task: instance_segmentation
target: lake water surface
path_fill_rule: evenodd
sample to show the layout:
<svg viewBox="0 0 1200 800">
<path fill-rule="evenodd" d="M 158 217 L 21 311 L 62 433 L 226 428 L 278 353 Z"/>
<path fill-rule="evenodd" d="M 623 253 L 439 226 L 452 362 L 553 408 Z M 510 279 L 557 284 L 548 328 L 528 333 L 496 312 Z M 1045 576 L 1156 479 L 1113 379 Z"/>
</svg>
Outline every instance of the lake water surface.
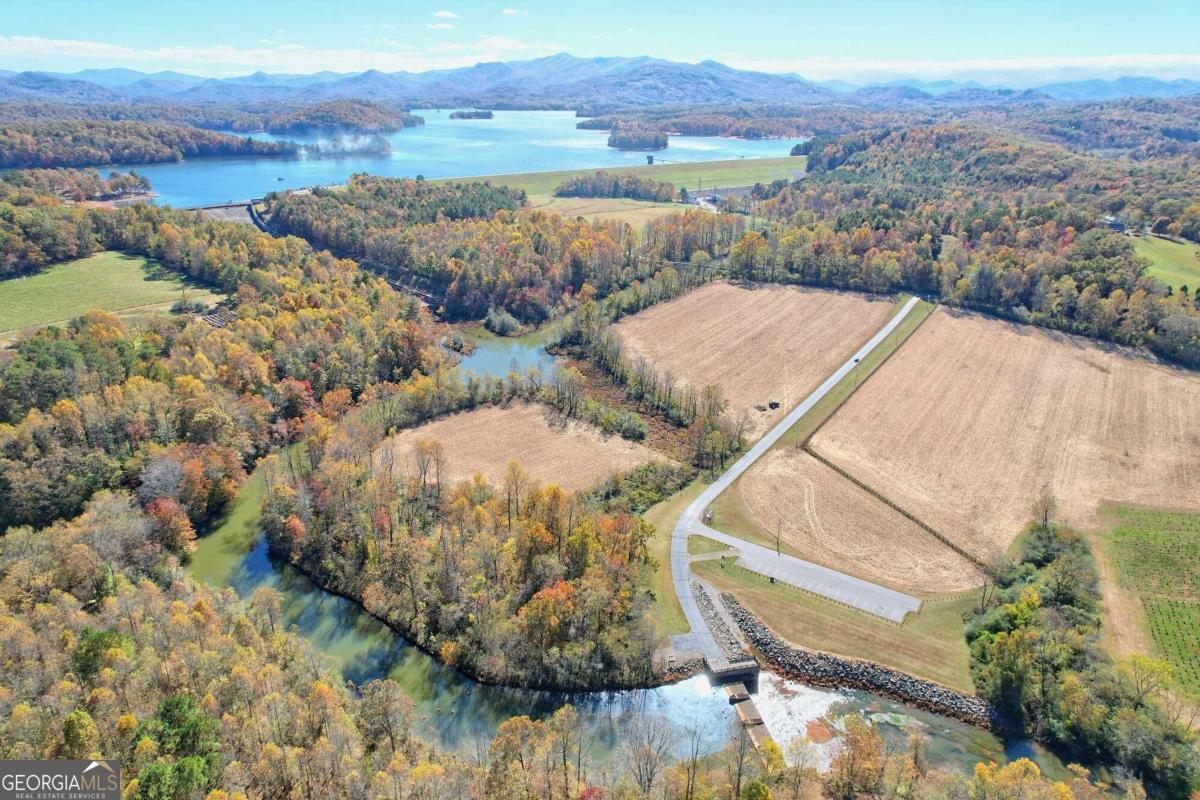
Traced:
<svg viewBox="0 0 1200 800">
<path fill-rule="evenodd" d="M 427 122 L 423 127 L 405 129 L 387 137 L 391 146 L 390 155 L 363 155 L 332 158 L 202 158 L 167 164 L 114 167 L 122 170 L 133 169 L 149 178 L 161 204 L 183 207 L 220 204 L 260 197 L 271 191 L 343 183 L 356 171 L 380 176 L 441 178 L 646 164 L 646 153 L 608 148 L 606 132 L 579 130 L 575 126 L 579 120 L 571 111 L 496 111 L 493 120 L 450 120 L 446 111 L 417 111 Z M 748 140 L 718 137 L 673 136 L 667 149 L 654 152 L 656 161 L 694 162 L 752 157 L 786 156 L 797 140 Z M 318 137 L 256 135 L 256 138 L 315 142 Z"/>
</svg>

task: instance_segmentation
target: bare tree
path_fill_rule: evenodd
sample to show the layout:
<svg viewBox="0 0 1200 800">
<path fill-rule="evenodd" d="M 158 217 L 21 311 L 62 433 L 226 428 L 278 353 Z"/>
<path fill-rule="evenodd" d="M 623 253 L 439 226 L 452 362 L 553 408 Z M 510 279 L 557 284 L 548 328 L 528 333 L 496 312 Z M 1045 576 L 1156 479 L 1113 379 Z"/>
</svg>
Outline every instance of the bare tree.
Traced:
<svg viewBox="0 0 1200 800">
<path fill-rule="evenodd" d="M 683 766 L 685 781 L 683 800 L 693 800 L 697 786 L 697 778 L 700 764 L 701 750 L 703 738 L 703 731 L 699 726 L 689 725 L 684 729 L 685 751 Z"/>
<path fill-rule="evenodd" d="M 1042 489 L 1033 506 L 1033 514 L 1034 518 L 1040 521 L 1040 525 L 1044 530 L 1049 528 L 1051 519 L 1057 509 L 1057 501 L 1048 483 L 1043 485 Z"/>
<path fill-rule="evenodd" d="M 665 768 L 676 739 L 676 731 L 669 721 L 659 716 L 647 714 L 643 709 L 636 710 L 622 733 L 620 752 L 627 773 L 633 780 L 642 797 L 649 797 Z"/>
<path fill-rule="evenodd" d="M 742 791 L 742 783 L 747 774 L 752 747 L 749 735 L 746 729 L 736 717 L 733 721 L 734 732 L 734 740 L 731 746 L 727 763 L 729 782 L 733 789 L 733 797 L 740 798 Z"/>
</svg>

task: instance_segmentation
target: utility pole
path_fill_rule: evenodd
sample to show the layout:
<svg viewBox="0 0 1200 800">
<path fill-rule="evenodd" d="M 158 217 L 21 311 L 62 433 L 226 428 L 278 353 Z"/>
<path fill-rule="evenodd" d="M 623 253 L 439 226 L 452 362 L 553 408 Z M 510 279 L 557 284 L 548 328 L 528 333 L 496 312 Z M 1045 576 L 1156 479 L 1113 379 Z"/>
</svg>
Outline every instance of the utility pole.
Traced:
<svg viewBox="0 0 1200 800">
<path fill-rule="evenodd" d="M 781 555 L 781 512 L 777 512 L 777 523 L 775 531 L 775 539 L 777 556 Z"/>
</svg>

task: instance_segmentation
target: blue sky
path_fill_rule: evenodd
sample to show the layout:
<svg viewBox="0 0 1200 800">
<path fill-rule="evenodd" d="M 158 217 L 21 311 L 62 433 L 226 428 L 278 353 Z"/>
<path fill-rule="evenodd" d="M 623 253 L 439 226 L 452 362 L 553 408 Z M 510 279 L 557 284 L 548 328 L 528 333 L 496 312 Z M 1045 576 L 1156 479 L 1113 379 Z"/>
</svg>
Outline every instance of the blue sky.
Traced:
<svg viewBox="0 0 1200 800">
<path fill-rule="evenodd" d="M 1200 4 L 1192 0 L 1152 0 L 1138 3 L 1103 0 L 842 0 L 838 2 L 597 0 L 593 2 L 538 0 L 399 2 L 392 0 L 290 0 L 106 0 L 4 0 L 0 7 L 0 68 L 64 71 L 117 65 L 147 71 L 170 69 L 220 77 L 260 70 L 271 72 L 417 70 L 468 65 L 479 61 L 525 59 L 565 51 L 578 55 L 648 55 L 687 62 L 711 58 L 742 68 L 799 73 L 811 79 L 968 78 L 1022 84 L 1058 79 L 1128 74 L 1200 78 Z"/>
</svg>

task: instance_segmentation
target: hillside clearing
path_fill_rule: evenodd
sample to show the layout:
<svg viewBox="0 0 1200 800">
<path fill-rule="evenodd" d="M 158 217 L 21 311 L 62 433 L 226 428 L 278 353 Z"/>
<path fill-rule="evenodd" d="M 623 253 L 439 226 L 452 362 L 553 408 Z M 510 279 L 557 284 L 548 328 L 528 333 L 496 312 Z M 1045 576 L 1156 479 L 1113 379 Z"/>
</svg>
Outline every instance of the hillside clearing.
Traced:
<svg viewBox="0 0 1200 800">
<path fill-rule="evenodd" d="M 85 258 L 53 265 L 38 273 L 0 281 L 0 339 L 7 338 L 21 329 L 66 321 L 92 309 L 114 312 L 160 306 L 166 307 L 186 294 L 189 299 L 210 302 L 218 296 L 203 287 L 196 287 L 179 275 L 146 258 L 105 251 Z"/>
<path fill-rule="evenodd" d="M 593 427 L 573 420 L 568 421 L 554 415 L 547 407 L 530 403 L 516 403 L 506 407 L 488 406 L 444 417 L 401 432 L 385 440 L 376 450 L 376 463 L 399 473 L 416 474 L 416 445 L 419 440 L 436 440 L 444 449 L 442 482 L 455 483 L 480 474 L 492 483 L 501 483 L 510 459 L 520 462 L 532 478 L 544 483 L 554 483 L 567 491 L 584 489 L 617 472 L 622 472 L 662 457 L 647 447 L 613 436 L 606 437 Z"/>
<path fill-rule="evenodd" d="M 1150 260 L 1150 267 L 1146 270 L 1146 274 L 1178 290 L 1181 286 L 1187 286 L 1193 290 L 1200 288 L 1200 244 L 1170 241 L 1156 236 L 1143 236 L 1137 238 L 1134 243 L 1137 254 Z"/>
<path fill-rule="evenodd" d="M 749 438 L 758 438 L 815 388 L 888 320 L 895 308 L 891 299 L 871 300 L 861 295 L 783 286 L 750 287 L 716 282 L 622 320 L 614 326 L 630 360 L 642 359 L 696 388 L 714 384 L 722 388 L 731 416 L 747 414 Z M 760 411 L 755 407 L 776 402 L 779 407 Z"/>
<path fill-rule="evenodd" d="M 1200 377 L 1084 339 L 940 308 L 880 370 L 834 415 L 812 440 L 814 450 L 978 557 L 986 559 L 1006 549 L 1028 521 L 1033 501 L 1047 484 L 1058 500 L 1058 520 L 1086 527 L 1102 500 L 1168 506 L 1200 501 L 1200 431 L 1194 423 L 1200 413 Z"/>
</svg>

